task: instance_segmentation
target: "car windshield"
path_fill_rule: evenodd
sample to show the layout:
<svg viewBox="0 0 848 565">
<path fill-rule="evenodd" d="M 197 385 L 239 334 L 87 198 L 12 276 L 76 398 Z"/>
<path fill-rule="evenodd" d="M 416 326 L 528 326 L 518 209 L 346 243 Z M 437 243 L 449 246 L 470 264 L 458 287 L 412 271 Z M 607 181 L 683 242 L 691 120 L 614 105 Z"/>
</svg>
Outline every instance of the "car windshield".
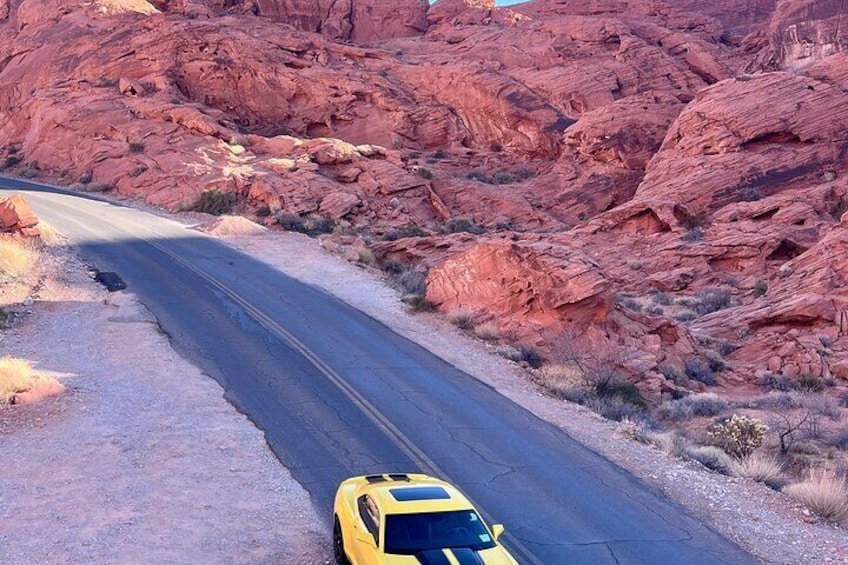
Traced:
<svg viewBox="0 0 848 565">
<path fill-rule="evenodd" d="M 496 546 L 489 532 L 477 514 L 471 510 L 410 514 L 395 514 L 386 516 L 385 547 L 386 553 L 411 555 L 422 551 L 445 548 L 467 548 L 477 550 L 489 549 Z"/>
</svg>

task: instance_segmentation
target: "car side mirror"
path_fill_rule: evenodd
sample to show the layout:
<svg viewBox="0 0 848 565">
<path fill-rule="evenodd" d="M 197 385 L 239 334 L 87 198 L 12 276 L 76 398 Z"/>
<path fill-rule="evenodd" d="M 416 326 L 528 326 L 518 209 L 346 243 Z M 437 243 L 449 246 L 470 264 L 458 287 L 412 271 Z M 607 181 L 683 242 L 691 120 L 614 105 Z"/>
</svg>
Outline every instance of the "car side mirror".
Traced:
<svg viewBox="0 0 848 565">
<path fill-rule="evenodd" d="M 499 524 L 493 524 L 491 530 L 492 528 L 492 534 L 495 541 L 497 541 L 500 536 L 504 533 L 505 529 L 503 525 Z"/>
<path fill-rule="evenodd" d="M 356 539 L 361 542 L 371 547 L 376 549 L 377 545 L 372 534 L 367 531 L 360 530 L 356 534 Z"/>
</svg>

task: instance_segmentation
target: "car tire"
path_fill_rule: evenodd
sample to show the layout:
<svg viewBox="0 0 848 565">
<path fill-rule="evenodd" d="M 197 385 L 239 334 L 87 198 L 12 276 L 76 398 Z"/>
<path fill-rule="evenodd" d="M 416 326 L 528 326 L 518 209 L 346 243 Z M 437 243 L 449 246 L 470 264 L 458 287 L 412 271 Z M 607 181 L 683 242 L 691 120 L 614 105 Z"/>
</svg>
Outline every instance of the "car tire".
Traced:
<svg viewBox="0 0 848 565">
<path fill-rule="evenodd" d="M 351 565 L 351 564 L 345 552 L 344 545 L 344 541 L 338 516 L 334 516 L 333 547 L 335 560 L 337 565 Z"/>
</svg>

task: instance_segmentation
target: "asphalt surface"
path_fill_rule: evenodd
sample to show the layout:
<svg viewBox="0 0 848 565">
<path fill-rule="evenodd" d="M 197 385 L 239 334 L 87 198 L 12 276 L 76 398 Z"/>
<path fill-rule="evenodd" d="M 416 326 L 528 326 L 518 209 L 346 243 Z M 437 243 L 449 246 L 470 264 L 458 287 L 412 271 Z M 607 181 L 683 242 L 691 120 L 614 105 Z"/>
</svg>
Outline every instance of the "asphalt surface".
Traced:
<svg viewBox="0 0 848 565">
<path fill-rule="evenodd" d="M 338 483 L 349 476 L 375 472 L 420 471 L 437 474 L 459 486 L 490 518 L 507 526 L 503 540 L 522 564 L 754 564 L 757 560 L 703 524 L 655 490 L 472 377 L 320 289 L 306 285 L 207 236 L 154 215 L 88 198 L 48 192 L 31 192 L 26 196 L 39 217 L 76 244 L 87 262 L 101 270 L 117 272 L 157 318 L 178 351 L 222 384 L 228 399 L 265 431 L 270 447 L 313 498 L 330 523 L 333 497 Z M 25 181 L 0 178 L 0 195 L 38 187 Z"/>
</svg>

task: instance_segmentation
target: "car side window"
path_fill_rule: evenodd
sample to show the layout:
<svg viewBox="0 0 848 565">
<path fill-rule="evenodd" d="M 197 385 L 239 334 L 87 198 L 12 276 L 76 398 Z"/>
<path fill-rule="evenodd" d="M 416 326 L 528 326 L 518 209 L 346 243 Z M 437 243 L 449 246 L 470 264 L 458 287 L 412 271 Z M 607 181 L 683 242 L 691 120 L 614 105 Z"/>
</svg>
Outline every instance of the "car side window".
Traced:
<svg viewBox="0 0 848 565">
<path fill-rule="evenodd" d="M 360 516 L 367 529 L 372 535 L 374 537 L 375 543 L 379 544 L 379 534 L 380 514 L 376 504 L 369 496 L 365 495 L 358 498 L 358 505 Z"/>
</svg>

